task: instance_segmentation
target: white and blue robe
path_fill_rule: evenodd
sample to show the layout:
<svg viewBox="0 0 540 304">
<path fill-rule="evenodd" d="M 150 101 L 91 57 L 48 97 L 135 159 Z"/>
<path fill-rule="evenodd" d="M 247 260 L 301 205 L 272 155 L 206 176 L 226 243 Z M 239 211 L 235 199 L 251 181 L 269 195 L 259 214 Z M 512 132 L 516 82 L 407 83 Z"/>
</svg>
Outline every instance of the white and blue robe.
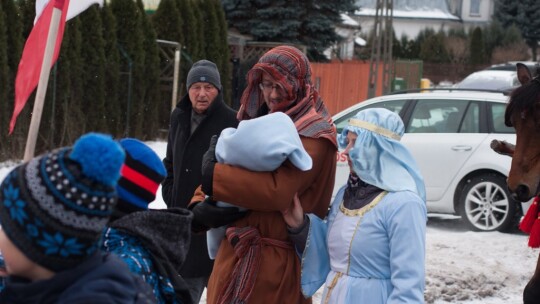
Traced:
<svg viewBox="0 0 540 304">
<path fill-rule="evenodd" d="M 302 256 L 302 272 L 301 277 L 302 291 L 306 297 L 312 296 L 324 283 L 324 290 L 321 303 L 366 303 L 370 304 L 387 303 L 424 303 L 425 267 L 425 233 L 427 217 L 425 202 L 415 193 L 411 191 L 383 192 L 370 203 L 358 210 L 348 210 L 343 205 L 344 186 L 336 196 L 327 219 L 323 220 L 309 213 L 310 224 L 307 241 Z"/>
</svg>

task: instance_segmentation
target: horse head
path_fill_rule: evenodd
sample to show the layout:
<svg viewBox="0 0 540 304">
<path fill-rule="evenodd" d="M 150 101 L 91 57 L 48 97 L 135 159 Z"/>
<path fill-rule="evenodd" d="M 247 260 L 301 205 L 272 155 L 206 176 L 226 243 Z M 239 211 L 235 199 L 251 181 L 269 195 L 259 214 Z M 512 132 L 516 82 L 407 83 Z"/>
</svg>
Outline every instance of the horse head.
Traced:
<svg viewBox="0 0 540 304">
<path fill-rule="evenodd" d="M 507 182 L 508 187 L 514 198 L 519 201 L 527 201 L 540 192 L 540 82 L 539 76 L 533 77 L 528 67 L 523 64 L 518 63 L 516 67 L 519 81 L 522 85 L 512 91 L 505 113 L 505 124 L 510 127 L 514 127 L 516 131 L 516 142 L 513 154 L 511 166 Z"/>
</svg>

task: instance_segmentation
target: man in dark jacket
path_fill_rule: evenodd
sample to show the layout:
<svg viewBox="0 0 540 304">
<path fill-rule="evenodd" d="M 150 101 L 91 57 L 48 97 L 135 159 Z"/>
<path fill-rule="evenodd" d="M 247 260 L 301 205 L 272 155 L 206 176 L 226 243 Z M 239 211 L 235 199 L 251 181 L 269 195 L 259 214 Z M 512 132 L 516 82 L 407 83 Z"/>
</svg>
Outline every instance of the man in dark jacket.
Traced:
<svg viewBox="0 0 540 304">
<path fill-rule="evenodd" d="M 164 201 L 169 208 L 174 207 L 187 208 L 196 188 L 201 184 L 201 166 L 203 154 L 208 151 L 211 135 L 219 135 L 224 128 L 238 126 L 236 112 L 225 104 L 221 92 L 222 88 L 219 73 L 215 64 L 207 60 L 200 60 L 194 64 L 188 74 L 186 84 L 188 91 L 171 114 L 166 156 L 163 160 L 168 175 L 162 184 L 162 193 Z M 208 258 L 206 234 L 192 234 L 190 248 L 186 259 L 181 269 L 180 273 L 190 288 L 193 303 L 198 303 L 208 281 L 214 262 Z"/>
</svg>

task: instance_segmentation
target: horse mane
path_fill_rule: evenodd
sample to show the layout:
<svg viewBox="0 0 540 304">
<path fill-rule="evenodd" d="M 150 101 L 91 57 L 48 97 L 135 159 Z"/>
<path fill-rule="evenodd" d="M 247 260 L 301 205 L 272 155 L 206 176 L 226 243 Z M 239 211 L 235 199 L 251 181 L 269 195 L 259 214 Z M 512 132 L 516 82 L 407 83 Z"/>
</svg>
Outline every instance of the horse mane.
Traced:
<svg viewBox="0 0 540 304">
<path fill-rule="evenodd" d="M 533 109 L 534 105 L 538 102 L 540 102 L 540 80 L 538 73 L 532 80 L 527 83 L 520 86 L 513 90 L 510 95 L 510 99 L 505 112 L 505 125 L 512 128 L 511 116 L 515 111 L 522 112 L 527 112 Z M 537 73 L 540 72 L 537 69 Z"/>
</svg>

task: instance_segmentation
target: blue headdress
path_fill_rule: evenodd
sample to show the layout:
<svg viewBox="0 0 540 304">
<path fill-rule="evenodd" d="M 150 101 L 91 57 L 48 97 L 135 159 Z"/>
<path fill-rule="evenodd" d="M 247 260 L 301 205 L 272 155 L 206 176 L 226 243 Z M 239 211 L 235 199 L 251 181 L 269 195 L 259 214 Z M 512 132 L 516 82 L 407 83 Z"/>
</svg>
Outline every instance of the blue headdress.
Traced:
<svg viewBox="0 0 540 304">
<path fill-rule="evenodd" d="M 425 185 L 417 164 L 408 150 L 400 141 L 404 133 L 404 126 L 400 116 L 388 110 L 380 108 L 359 111 L 349 122 L 338 137 L 338 143 L 343 150 L 347 145 L 347 135 L 349 131 L 358 135 L 354 147 L 348 152 L 352 162 L 354 172 L 365 182 L 388 191 L 403 191 L 407 190 L 417 193 L 425 202 Z"/>
</svg>

